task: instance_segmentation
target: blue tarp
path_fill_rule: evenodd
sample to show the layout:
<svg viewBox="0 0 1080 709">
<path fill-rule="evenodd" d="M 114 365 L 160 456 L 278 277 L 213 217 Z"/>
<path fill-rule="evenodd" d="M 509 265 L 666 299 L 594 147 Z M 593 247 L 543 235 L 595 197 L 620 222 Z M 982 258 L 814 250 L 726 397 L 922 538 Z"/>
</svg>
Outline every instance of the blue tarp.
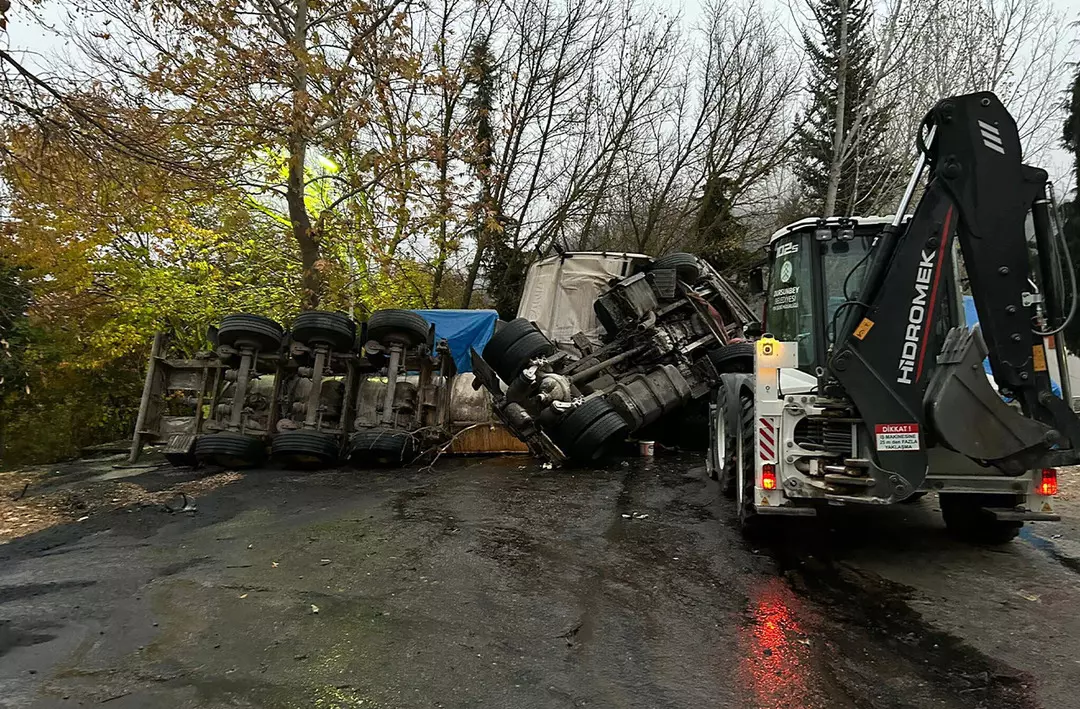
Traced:
<svg viewBox="0 0 1080 709">
<path fill-rule="evenodd" d="M 467 310 L 428 309 L 415 311 L 435 326 L 435 338 L 447 340 L 458 372 L 472 372 L 470 349 L 474 348 L 480 353 L 493 333 L 498 314 L 495 310 Z"/>
<path fill-rule="evenodd" d="M 966 323 L 968 328 L 971 329 L 978 323 L 978 317 L 973 296 L 964 295 L 963 298 Z M 1057 396 L 1061 398 L 1061 389 L 1059 384 L 1052 379 L 1051 384 L 1053 393 Z M 983 362 L 984 369 L 990 378 L 993 374 L 988 356 Z"/>
</svg>

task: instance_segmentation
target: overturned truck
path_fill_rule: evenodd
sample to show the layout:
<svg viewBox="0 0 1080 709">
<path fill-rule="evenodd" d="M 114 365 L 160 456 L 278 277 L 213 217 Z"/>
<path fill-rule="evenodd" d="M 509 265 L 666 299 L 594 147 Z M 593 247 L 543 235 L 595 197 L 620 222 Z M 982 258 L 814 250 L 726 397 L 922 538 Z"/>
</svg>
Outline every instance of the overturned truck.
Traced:
<svg viewBox="0 0 1080 709">
<path fill-rule="evenodd" d="M 412 462 L 422 453 L 448 444 L 460 430 L 488 420 L 486 409 L 465 397 L 452 400 L 456 368 L 446 341 L 435 337 L 435 328 L 414 310 L 379 310 L 359 324 L 342 312 L 308 311 L 296 316 L 288 330 L 274 320 L 254 314 L 227 315 L 209 334 L 214 349 L 187 360 L 168 356 L 167 336 L 160 334 L 154 338 L 130 459 L 134 462 L 145 442 L 164 443 L 165 457 L 178 466 L 199 464 L 239 468 L 259 466 L 268 460 L 290 468 L 321 468 L 345 460 L 359 467 L 394 466 Z"/>
<path fill-rule="evenodd" d="M 476 384 L 491 391 L 496 415 L 538 455 L 555 463 L 596 461 L 631 436 L 663 440 L 665 431 L 695 419 L 701 420 L 700 436 L 705 439 L 709 395 L 724 372 L 750 372 L 754 354 L 753 338 L 760 335 L 760 325 L 746 301 L 705 261 L 689 253 L 674 253 L 654 260 L 642 254 L 566 252 L 539 261 L 530 268 L 517 319 L 500 323 L 482 353 L 472 352 Z"/>
</svg>

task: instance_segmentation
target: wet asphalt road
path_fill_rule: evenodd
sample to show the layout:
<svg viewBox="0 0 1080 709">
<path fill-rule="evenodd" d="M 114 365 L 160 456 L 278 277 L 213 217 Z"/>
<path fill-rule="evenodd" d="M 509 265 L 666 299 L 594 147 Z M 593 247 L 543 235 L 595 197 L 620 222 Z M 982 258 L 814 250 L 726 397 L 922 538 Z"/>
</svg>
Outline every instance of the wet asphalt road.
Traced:
<svg viewBox="0 0 1080 709">
<path fill-rule="evenodd" d="M 156 507 L 131 508 L 39 532 L 0 547 L 0 706 L 9 707 L 485 707 L 512 709 L 559 707 L 819 707 L 1080 707 L 1080 575 L 1030 537 L 998 550 L 971 549 L 946 538 L 929 501 L 882 514 L 785 524 L 761 544 L 747 544 L 728 519 L 730 512 L 693 458 L 636 460 L 595 471 L 545 471 L 529 459 L 443 461 L 435 471 L 289 473 L 263 470 L 197 498 L 195 513 L 170 514 Z M 131 478 L 149 488 L 164 487 L 196 474 L 164 468 Z"/>
</svg>

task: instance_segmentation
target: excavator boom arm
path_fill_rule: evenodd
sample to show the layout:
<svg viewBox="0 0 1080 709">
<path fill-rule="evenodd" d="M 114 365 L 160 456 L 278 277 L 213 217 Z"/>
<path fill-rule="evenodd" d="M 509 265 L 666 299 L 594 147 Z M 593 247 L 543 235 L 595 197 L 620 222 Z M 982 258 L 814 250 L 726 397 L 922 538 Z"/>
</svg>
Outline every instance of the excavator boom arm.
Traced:
<svg viewBox="0 0 1080 709">
<path fill-rule="evenodd" d="M 1016 123 L 995 95 L 985 92 L 943 99 L 929 113 L 924 123 L 934 140 L 923 148 L 929 173 L 924 194 L 905 228 L 887 228 L 873 249 L 861 293 L 854 298 L 830 359 L 828 375 L 854 404 L 872 432 L 896 424 L 915 425 L 921 433 L 919 450 L 877 450 L 877 466 L 890 473 L 898 489 L 919 486 L 927 471 L 926 446 L 939 443 L 1014 475 L 1031 468 L 1079 461 L 1080 422 L 1066 403 L 1052 393 L 1042 336 L 1036 332 L 1030 247 L 1025 227 L 1030 217 L 1042 272 L 1052 261 L 1044 253 L 1052 250 L 1045 170 L 1023 165 Z M 979 328 L 974 334 L 956 325 L 956 299 L 949 290 L 953 241 L 958 242 L 979 319 Z M 1049 314 L 1062 312 L 1053 278 L 1045 272 L 1038 274 Z M 1017 400 L 1021 411 L 1004 403 L 983 374 L 981 362 L 988 352 L 998 391 Z"/>
</svg>

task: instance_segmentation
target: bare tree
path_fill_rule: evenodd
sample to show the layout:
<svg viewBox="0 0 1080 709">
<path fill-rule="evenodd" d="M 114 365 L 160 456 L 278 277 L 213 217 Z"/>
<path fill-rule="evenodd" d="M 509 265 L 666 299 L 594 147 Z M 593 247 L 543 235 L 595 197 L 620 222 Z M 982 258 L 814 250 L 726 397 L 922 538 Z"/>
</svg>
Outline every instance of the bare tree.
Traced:
<svg viewBox="0 0 1080 709">
<path fill-rule="evenodd" d="M 875 200 L 888 191 L 894 171 L 880 165 L 882 153 L 879 143 L 884 119 L 896 102 L 894 77 L 901 69 L 913 44 L 927 20 L 916 4 L 919 0 L 889 0 L 873 5 L 866 0 L 809 0 L 805 25 L 816 28 L 814 32 L 804 32 L 804 43 L 815 62 L 813 113 L 811 117 L 817 137 L 805 130 L 800 137 L 803 152 L 814 157 L 814 163 L 800 168 L 800 178 L 805 183 L 819 170 L 825 174 L 824 185 L 814 191 L 820 192 L 823 215 L 832 216 L 837 210 L 841 183 L 846 184 L 842 207 L 845 212 L 863 211 L 866 202 Z M 815 146 L 822 136 L 828 136 L 828 147 Z"/>
<path fill-rule="evenodd" d="M 485 258 L 496 258 L 488 274 L 515 279 L 532 254 L 557 241 L 580 240 L 581 235 L 594 231 L 607 212 L 609 194 L 618 188 L 629 145 L 647 122 L 658 118 L 656 102 L 668 75 L 675 21 L 629 2 L 569 0 L 510 0 L 502 6 L 502 20 L 487 40 L 499 93 L 486 117 L 491 126 L 490 187 L 486 222 L 496 225 L 502 240 L 478 239 L 467 285 Z M 468 303 L 469 287 L 462 300 Z"/>
<path fill-rule="evenodd" d="M 896 117 L 899 123 L 897 131 L 908 137 L 903 146 L 909 156 L 913 148 L 912 133 L 925 113 L 941 98 L 976 91 L 992 91 L 1000 97 L 1017 121 L 1021 139 L 1028 157 L 1044 157 L 1057 140 L 1057 116 L 1060 110 L 1060 96 L 1070 77 L 1070 50 L 1075 46 L 1076 28 L 1070 26 L 1065 15 L 1046 0 L 939 0 L 924 3 L 920 10 L 928 16 L 899 70 L 891 77 L 889 90 L 898 97 Z"/>
<path fill-rule="evenodd" d="M 709 249 L 704 231 L 723 231 L 727 226 L 711 223 L 709 200 L 723 199 L 732 211 L 746 215 L 760 197 L 753 189 L 790 158 L 796 100 L 800 92 L 799 64 L 782 38 L 777 21 L 754 8 L 740 7 L 724 2 L 710 2 L 690 45 L 676 54 L 677 66 L 699 67 L 672 84 L 663 99 L 663 114 L 640 130 L 629 152 L 624 178 L 615 211 L 623 227 L 609 230 L 608 238 L 640 251 L 659 253 L 677 246 Z"/>
</svg>

